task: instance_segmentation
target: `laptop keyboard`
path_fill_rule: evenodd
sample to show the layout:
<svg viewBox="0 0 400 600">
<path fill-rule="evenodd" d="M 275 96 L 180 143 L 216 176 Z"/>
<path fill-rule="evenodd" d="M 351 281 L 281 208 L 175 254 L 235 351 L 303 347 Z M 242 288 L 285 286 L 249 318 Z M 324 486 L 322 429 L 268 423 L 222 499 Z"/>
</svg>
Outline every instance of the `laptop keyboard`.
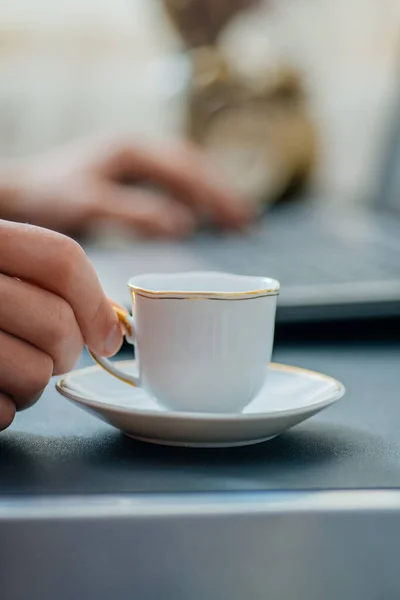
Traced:
<svg viewBox="0 0 400 600">
<path fill-rule="evenodd" d="M 368 222 L 368 226 L 361 227 L 359 222 L 355 224 L 347 218 L 345 222 L 330 223 L 332 227 L 328 229 L 312 219 L 302 223 L 300 228 L 298 218 L 291 228 L 286 218 L 283 231 L 276 222 L 261 227 L 249 237 L 230 236 L 220 239 L 205 235 L 184 245 L 185 253 L 200 256 L 209 269 L 232 271 L 250 275 L 264 274 L 278 279 L 285 285 L 324 284 L 387 280 L 400 280 L 400 241 L 385 234 L 375 222 Z"/>
<path fill-rule="evenodd" d="M 132 273 L 198 270 L 213 270 L 234 272 L 251 275 L 263 275 L 278 279 L 282 285 L 280 304 L 288 307 L 307 302 L 316 306 L 316 297 L 322 307 L 324 292 L 327 301 L 335 303 L 344 298 L 348 299 L 351 289 L 362 298 L 369 288 L 374 299 L 392 294 L 400 298 L 398 288 L 379 286 L 379 282 L 391 282 L 400 283 L 400 224 L 396 218 L 369 213 L 357 215 L 355 219 L 346 214 L 344 219 L 302 211 L 298 213 L 290 211 L 281 219 L 279 215 L 268 215 L 249 235 L 215 234 L 204 232 L 184 242 L 153 242 L 130 245 L 127 249 L 113 251 L 87 250 L 94 263 L 102 283 L 108 295 L 121 303 L 129 305 L 129 296 L 126 286 L 126 280 Z M 332 291 L 320 289 L 317 294 L 312 286 L 350 283 L 359 285 L 346 286 L 345 296 L 339 287 L 333 300 Z"/>
</svg>

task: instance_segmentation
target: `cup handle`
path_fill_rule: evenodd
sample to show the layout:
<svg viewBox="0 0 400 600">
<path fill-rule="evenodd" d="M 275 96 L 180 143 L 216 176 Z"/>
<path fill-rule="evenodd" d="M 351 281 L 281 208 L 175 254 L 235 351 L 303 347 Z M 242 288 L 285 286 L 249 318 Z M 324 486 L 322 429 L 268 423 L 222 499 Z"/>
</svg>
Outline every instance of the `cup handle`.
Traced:
<svg viewBox="0 0 400 600">
<path fill-rule="evenodd" d="M 89 349 L 87 350 L 95 362 L 110 374 L 122 381 L 136 387 L 141 385 L 140 380 L 140 375 L 133 375 L 126 373 L 118 368 L 109 360 L 99 355 L 95 352 Z M 135 333 L 133 317 L 124 309 L 116 304 L 111 304 L 118 318 L 124 333 L 125 338 L 129 344 L 135 345 Z"/>
</svg>

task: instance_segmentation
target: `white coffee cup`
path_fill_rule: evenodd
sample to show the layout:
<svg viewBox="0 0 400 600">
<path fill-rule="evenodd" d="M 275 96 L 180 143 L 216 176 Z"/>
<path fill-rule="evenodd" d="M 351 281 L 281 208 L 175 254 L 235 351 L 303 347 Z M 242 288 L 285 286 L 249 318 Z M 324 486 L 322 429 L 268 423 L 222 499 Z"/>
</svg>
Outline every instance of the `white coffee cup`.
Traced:
<svg viewBox="0 0 400 600">
<path fill-rule="evenodd" d="M 212 272 L 189 272 L 169 274 L 145 274 L 131 278 L 128 283 L 133 299 L 133 317 L 115 309 L 125 330 L 127 341 L 134 344 L 138 363 L 138 373 L 134 376 L 121 371 L 108 360 L 92 352 L 95 361 L 113 375 L 127 383 L 143 387 L 161 403 L 172 410 L 197 412 L 234 413 L 242 410 L 257 394 L 266 378 L 272 352 L 277 298 L 279 291 L 279 282 L 269 278 Z"/>
</svg>

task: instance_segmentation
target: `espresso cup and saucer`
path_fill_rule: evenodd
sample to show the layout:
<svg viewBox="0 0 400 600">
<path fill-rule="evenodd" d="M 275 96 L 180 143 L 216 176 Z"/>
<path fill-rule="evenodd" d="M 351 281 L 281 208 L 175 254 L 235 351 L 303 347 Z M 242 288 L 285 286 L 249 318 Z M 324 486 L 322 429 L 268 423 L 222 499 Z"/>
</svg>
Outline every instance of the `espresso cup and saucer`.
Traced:
<svg viewBox="0 0 400 600">
<path fill-rule="evenodd" d="M 72 372 L 57 382 L 57 390 L 78 406 L 136 439 L 166 445 L 206 447 L 240 446 L 268 440 L 319 412 L 341 398 L 345 391 L 344 386 L 331 377 L 304 369 L 271 363 L 279 282 L 269 278 L 210 272 L 189 272 L 168 274 L 145 274 L 131 278 L 128 283 L 133 302 L 132 315 L 115 306 L 127 341 L 135 346 L 135 360 L 114 362 L 90 352 L 97 365 Z"/>
</svg>

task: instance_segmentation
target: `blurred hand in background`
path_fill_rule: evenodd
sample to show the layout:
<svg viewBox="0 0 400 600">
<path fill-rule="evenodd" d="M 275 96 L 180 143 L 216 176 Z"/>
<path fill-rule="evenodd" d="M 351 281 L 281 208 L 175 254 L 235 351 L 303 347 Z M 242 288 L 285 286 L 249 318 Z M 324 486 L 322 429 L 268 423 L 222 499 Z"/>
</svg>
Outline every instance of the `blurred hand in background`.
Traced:
<svg viewBox="0 0 400 600">
<path fill-rule="evenodd" d="M 69 234 L 82 234 L 105 222 L 122 225 L 143 236 L 180 237 L 190 234 L 201 222 L 212 222 L 223 228 L 241 228 L 250 220 L 255 207 L 243 198 L 237 196 L 207 162 L 201 152 L 191 145 L 178 142 L 161 146 L 141 145 L 125 139 L 102 139 L 98 138 L 74 143 L 49 153 L 26 160 L 6 163 L 0 167 L 0 218 L 30 223 Z"/>
</svg>

